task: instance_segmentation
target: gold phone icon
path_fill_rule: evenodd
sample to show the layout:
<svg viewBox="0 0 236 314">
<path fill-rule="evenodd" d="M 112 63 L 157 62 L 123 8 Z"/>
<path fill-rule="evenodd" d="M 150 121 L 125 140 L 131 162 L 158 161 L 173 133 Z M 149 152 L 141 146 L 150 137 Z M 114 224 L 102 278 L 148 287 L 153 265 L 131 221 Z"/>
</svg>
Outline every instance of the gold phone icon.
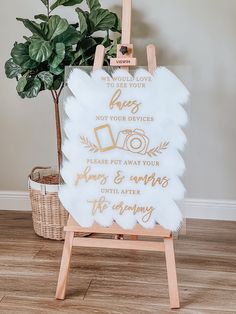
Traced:
<svg viewBox="0 0 236 314">
<path fill-rule="evenodd" d="M 101 152 L 105 152 L 116 148 L 116 143 L 114 138 L 112 132 L 110 125 L 106 124 L 104 125 L 102 125 L 94 129 L 96 139 L 99 146 L 99 148 Z"/>
</svg>

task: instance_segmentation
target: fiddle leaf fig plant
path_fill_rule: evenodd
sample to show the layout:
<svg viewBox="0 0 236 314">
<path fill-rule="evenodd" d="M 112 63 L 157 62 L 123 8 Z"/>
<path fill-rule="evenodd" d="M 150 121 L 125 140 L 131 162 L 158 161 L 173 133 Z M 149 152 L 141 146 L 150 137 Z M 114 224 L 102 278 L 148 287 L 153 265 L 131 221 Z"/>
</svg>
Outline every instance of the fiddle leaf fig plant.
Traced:
<svg viewBox="0 0 236 314">
<path fill-rule="evenodd" d="M 23 23 L 30 33 L 28 36 L 23 36 L 24 41 L 20 43 L 16 42 L 11 51 L 11 57 L 5 64 L 5 72 L 7 77 L 11 79 L 15 78 L 17 82 L 16 90 L 20 97 L 25 98 L 31 98 L 35 97 L 42 91 L 47 90 L 51 92 L 55 108 L 57 135 L 58 161 L 60 167 L 61 159 L 61 137 L 59 107 L 60 96 L 64 85 L 64 74 L 65 66 L 80 65 L 92 65 L 94 61 L 96 46 L 101 43 L 106 49 L 104 64 L 109 64 L 109 58 L 115 56 L 116 45 L 120 40 L 121 27 L 119 17 L 114 13 L 101 7 L 99 0 L 86 0 L 88 11 L 84 11 L 79 6 L 75 9 L 77 13 L 78 19 L 76 23 L 72 24 L 64 18 L 54 14 L 54 10 L 60 6 L 73 6 L 80 5 L 84 0 L 40 0 L 45 8 L 45 12 L 35 15 L 33 20 L 22 18 L 17 18 L 17 20 Z M 111 32 L 115 33 L 113 37 L 114 39 L 110 39 Z M 99 30 L 101 35 L 96 35 Z"/>
</svg>

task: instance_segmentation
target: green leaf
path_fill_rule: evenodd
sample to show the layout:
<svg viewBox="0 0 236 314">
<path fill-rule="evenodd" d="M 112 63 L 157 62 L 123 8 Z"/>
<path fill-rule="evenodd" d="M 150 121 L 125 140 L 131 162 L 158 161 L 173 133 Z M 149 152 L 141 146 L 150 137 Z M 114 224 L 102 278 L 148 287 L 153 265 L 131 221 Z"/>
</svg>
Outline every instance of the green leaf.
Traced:
<svg viewBox="0 0 236 314">
<path fill-rule="evenodd" d="M 23 98 L 24 100 L 25 96 L 24 92 L 18 92 L 18 95 L 22 98 Z"/>
<path fill-rule="evenodd" d="M 117 43 L 118 45 L 121 41 L 121 37 L 118 38 L 113 41 L 113 45 L 111 47 L 107 52 L 106 55 L 111 57 L 115 57 L 117 52 Z"/>
<path fill-rule="evenodd" d="M 94 37 L 92 38 L 96 41 L 97 45 L 99 45 L 104 41 L 104 37 Z"/>
<path fill-rule="evenodd" d="M 93 55 L 89 54 L 88 56 L 82 56 L 84 57 L 80 60 L 79 65 L 84 66 L 92 65 L 94 60 L 94 53 Z"/>
<path fill-rule="evenodd" d="M 27 79 L 25 75 L 21 77 L 18 81 L 16 89 L 18 93 L 19 93 L 23 92 L 25 87 L 27 84 Z"/>
<path fill-rule="evenodd" d="M 81 35 L 73 26 L 69 26 L 65 32 L 59 35 L 54 38 L 53 43 L 63 42 L 65 45 L 66 46 L 71 46 L 77 44 L 80 39 L 81 39 Z"/>
<path fill-rule="evenodd" d="M 32 32 L 32 33 L 37 35 L 42 38 L 45 38 L 45 36 L 41 28 L 40 24 L 37 24 L 36 22 L 28 20 L 28 19 L 17 18 L 17 20 L 23 22 L 24 26 Z"/>
<path fill-rule="evenodd" d="M 80 33 L 83 34 L 86 32 L 87 32 L 88 28 L 88 27 L 85 15 L 84 16 L 83 12 L 79 11 L 76 12 L 78 12 L 79 22 L 80 29 Z"/>
<path fill-rule="evenodd" d="M 58 90 L 63 83 L 64 82 L 63 77 L 64 76 L 59 75 L 61 76 L 59 76 L 55 79 L 51 88 L 53 90 Z"/>
<path fill-rule="evenodd" d="M 36 97 L 40 91 L 41 87 L 41 82 L 39 78 L 35 78 L 33 79 L 28 81 L 27 85 L 25 86 L 24 93 L 25 97 L 30 98 Z"/>
<path fill-rule="evenodd" d="M 102 31 L 108 30 L 114 27 L 116 23 L 116 18 L 115 14 L 103 9 L 97 9 L 99 10 L 95 10 L 90 13 L 89 18 L 93 27 L 93 31 L 104 30 Z"/>
<path fill-rule="evenodd" d="M 63 59 L 63 64 L 68 66 L 69 65 L 73 65 L 75 58 L 74 59 L 74 54 L 76 53 L 75 51 L 67 50 L 66 51 L 66 52 L 64 60 Z"/>
<path fill-rule="evenodd" d="M 57 43 L 56 46 L 56 50 L 57 56 L 61 57 L 63 59 L 65 55 L 65 44 L 63 43 Z"/>
<path fill-rule="evenodd" d="M 114 27 L 113 27 L 110 29 L 114 32 L 118 32 L 121 33 L 122 29 L 121 28 L 121 22 L 119 18 L 116 14 L 113 13 L 115 17 L 116 21 Z"/>
<path fill-rule="evenodd" d="M 58 0 L 52 5 L 51 5 L 50 9 L 53 10 L 59 6 L 63 5 L 64 6 L 71 6 L 82 3 L 84 1 L 82 0 Z"/>
<path fill-rule="evenodd" d="M 32 37 L 23 36 L 23 37 L 26 41 L 30 41 Z"/>
<path fill-rule="evenodd" d="M 20 74 L 22 70 L 20 66 L 15 63 L 14 63 L 13 59 L 9 59 L 5 64 L 5 73 L 7 77 L 11 79 L 16 77 Z"/>
<path fill-rule="evenodd" d="M 68 0 L 62 5 L 67 6 L 73 6 L 79 4 L 83 2 L 83 0 Z"/>
<path fill-rule="evenodd" d="M 90 11 L 100 9 L 101 7 L 101 3 L 100 5 L 99 0 L 86 0 L 86 2 L 90 10 Z"/>
<path fill-rule="evenodd" d="M 39 19 L 46 22 L 50 19 L 49 18 L 47 15 L 43 14 L 39 14 L 34 16 L 35 19 Z"/>
<path fill-rule="evenodd" d="M 75 9 L 78 14 L 78 17 L 81 13 L 84 17 L 87 25 L 87 34 L 85 35 L 88 35 L 92 33 L 91 31 L 92 31 L 91 23 L 89 18 L 89 14 L 91 14 L 87 11 L 84 11 L 80 8 L 78 7 Z M 82 22 L 83 24 L 83 21 Z"/>
<path fill-rule="evenodd" d="M 52 68 L 57 68 L 63 60 L 65 56 L 65 47 L 64 43 L 57 43 L 56 46 L 56 55 L 53 60 L 50 64 Z"/>
<path fill-rule="evenodd" d="M 41 0 L 42 3 L 46 6 L 50 5 L 49 4 L 49 0 Z"/>
<path fill-rule="evenodd" d="M 84 56 L 88 50 L 90 50 L 92 48 L 96 49 L 94 48 L 97 46 L 97 42 L 91 37 L 84 39 L 80 44 L 80 49 L 75 54 L 75 59 L 77 59 L 81 57 L 85 57 Z M 94 52 L 90 55 L 92 55 L 93 58 L 94 56 Z"/>
<path fill-rule="evenodd" d="M 42 71 L 44 72 L 40 72 L 38 75 L 38 79 L 39 77 L 44 84 L 45 89 L 50 89 L 51 85 L 52 87 L 53 81 L 53 76 L 50 72 L 46 71 Z"/>
<path fill-rule="evenodd" d="M 33 40 L 30 45 L 29 48 L 29 54 L 31 58 L 32 59 L 40 63 L 46 61 L 51 56 L 52 52 L 52 48 L 49 42 L 48 41 L 40 40 Z"/>
<path fill-rule="evenodd" d="M 24 43 L 26 44 L 21 43 L 19 44 L 15 44 L 11 52 L 11 55 L 15 64 L 22 67 L 24 69 L 32 69 L 38 66 L 38 63 L 31 59 L 29 55 L 29 43 Z"/>
<path fill-rule="evenodd" d="M 42 31 L 44 35 L 45 40 L 47 40 L 48 35 L 49 31 L 49 26 L 48 22 L 41 22 L 40 24 Z"/>
<path fill-rule="evenodd" d="M 77 29 L 79 27 L 79 23 L 72 23 L 74 24 L 70 24 L 73 28 Z"/>
<path fill-rule="evenodd" d="M 103 40 L 101 44 L 106 48 L 110 46 L 111 45 L 111 41 L 109 37 L 109 35 L 106 35 Z"/>
<path fill-rule="evenodd" d="M 54 74 L 55 75 L 59 75 L 63 73 L 64 72 L 64 68 L 57 67 L 57 68 L 50 67 L 50 73 Z"/>
<path fill-rule="evenodd" d="M 69 25 L 66 19 L 62 19 L 62 18 L 56 15 L 55 16 L 51 16 L 49 20 L 48 27 L 49 25 L 49 30 L 48 39 L 52 40 L 53 39 L 57 36 L 61 34 L 66 31 Z"/>
</svg>

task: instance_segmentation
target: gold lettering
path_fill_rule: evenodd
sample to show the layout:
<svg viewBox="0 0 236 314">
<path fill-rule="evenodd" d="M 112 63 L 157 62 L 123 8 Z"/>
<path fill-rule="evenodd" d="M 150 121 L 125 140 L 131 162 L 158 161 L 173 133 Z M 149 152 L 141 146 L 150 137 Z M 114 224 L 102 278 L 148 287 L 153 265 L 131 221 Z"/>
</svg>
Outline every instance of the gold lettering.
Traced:
<svg viewBox="0 0 236 314">
<path fill-rule="evenodd" d="M 122 200 L 121 202 L 112 206 L 112 209 L 118 211 L 120 215 L 123 215 L 125 211 L 129 211 L 133 212 L 134 215 L 138 213 L 140 213 L 144 214 L 142 218 L 142 221 L 145 223 L 149 221 L 155 208 L 154 208 L 151 206 L 138 206 L 137 204 L 130 206 L 131 205 L 126 205 Z"/>
<path fill-rule="evenodd" d="M 142 184 L 142 181 L 144 185 L 152 184 L 150 185 L 153 187 L 157 185 L 159 185 L 164 188 L 165 188 L 168 186 L 169 182 L 170 179 L 165 176 L 163 177 L 159 177 L 154 173 L 150 175 L 138 176 L 132 176 L 131 175 L 130 180 L 136 183 L 137 184 L 141 182 Z"/>
<path fill-rule="evenodd" d="M 125 178 L 126 177 L 122 176 L 122 171 L 117 171 L 116 175 L 114 179 L 114 183 L 117 184 L 121 184 Z"/>
<path fill-rule="evenodd" d="M 100 197 L 97 201 L 96 199 L 91 201 L 86 201 L 91 204 L 92 204 L 92 215 L 94 216 L 97 212 L 101 213 L 108 208 L 109 201 L 106 200 L 104 196 Z"/>
<path fill-rule="evenodd" d="M 75 183 L 75 185 L 79 185 L 80 181 L 84 180 L 86 182 L 93 181 L 97 181 L 102 185 L 106 184 L 108 178 L 109 177 L 104 174 L 91 174 L 91 167 L 89 166 L 87 166 L 83 172 L 78 174 L 77 175 Z"/>
<path fill-rule="evenodd" d="M 121 101 L 119 99 L 122 93 L 122 91 L 121 89 L 117 89 L 112 98 L 109 104 L 109 107 L 112 111 L 112 109 L 117 108 L 120 110 L 122 110 L 125 108 L 131 108 L 131 113 L 135 114 L 136 113 L 139 111 L 141 103 L 139 103 L 135 100 Z"/>
</svg>

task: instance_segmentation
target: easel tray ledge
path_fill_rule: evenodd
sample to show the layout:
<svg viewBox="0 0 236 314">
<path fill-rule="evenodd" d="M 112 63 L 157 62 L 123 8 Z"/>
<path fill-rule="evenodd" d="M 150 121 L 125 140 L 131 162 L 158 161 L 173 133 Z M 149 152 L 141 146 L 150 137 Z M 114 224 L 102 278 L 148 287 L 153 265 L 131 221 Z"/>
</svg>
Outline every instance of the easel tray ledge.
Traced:
<svg viewBox="0 0 236 314">
<path fill-rule="evenodd" d="M 142 227 L 143 226 L 137 224 L 134 229 L 127 230 L 120 227 L 117 223 L 113 223 L 112 226 L 106 228 L 101 226 L 96 223 L 91 227 L 87 228 L 82 227 L 70 216 L 67 226 L 65 226 L 64 231 L 68 231 L 79 232 L 83 233 L 86 232 L 86 228 L 89 233 L 117 234 L 130 235 L 148 236 L 153 237 L 164 237 L 168 238 L 172 235 L 171 231 L 163 228 L 162 226 L 158 225 L 151 229 L 146 229 Z"/>
</svg>

